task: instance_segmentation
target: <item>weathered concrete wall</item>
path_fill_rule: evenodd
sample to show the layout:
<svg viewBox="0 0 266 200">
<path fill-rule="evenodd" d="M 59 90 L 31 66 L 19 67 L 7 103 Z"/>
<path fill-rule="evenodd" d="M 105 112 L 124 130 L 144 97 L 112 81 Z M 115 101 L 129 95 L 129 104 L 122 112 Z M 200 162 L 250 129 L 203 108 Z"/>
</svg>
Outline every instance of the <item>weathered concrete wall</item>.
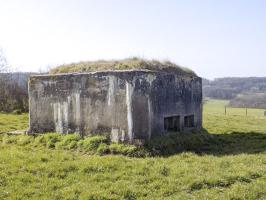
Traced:
<svg viewBox="0 0 266 200">
<path fill-rule="evenodd" d="M 153 72 L 144 70 L 140 71 L 124 71 L 102 72 L 46 76 L 35 76 L 30 78 L 29 85 L 30 115 L 30 132 L 49 132 L 72 133 L 76 132 L 83 135 L 106 134 L 111 134 L 112 141 L 133 142 L 137 139 L 149 139 L 153 136 L 165 133 L 164 126 L 164 118 L 170 116 L 180 116 L 180 121 L 181 131 L 185 129 L 184 124 L 184 116 L 190 115 L 194 115 L 194 128 L 200 128 L 202 124 L 202 91 L 201 78 L 195 77 L 182 77 L 174 74 Z"/>
</svg>

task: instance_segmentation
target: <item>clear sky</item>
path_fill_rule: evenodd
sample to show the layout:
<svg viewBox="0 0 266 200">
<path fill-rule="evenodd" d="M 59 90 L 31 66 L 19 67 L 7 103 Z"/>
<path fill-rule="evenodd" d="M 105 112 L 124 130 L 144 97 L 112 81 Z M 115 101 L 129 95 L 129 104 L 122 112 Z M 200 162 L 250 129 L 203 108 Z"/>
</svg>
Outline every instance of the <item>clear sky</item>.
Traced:
<svg viewBox="0 0 266 200">
<path fill-rule="evenodd" d="M 59 64 L 98 59 L 113 59 L 135 56 L 173 61 L 182 66 L 189 67 L 201 76 L 209 78 L 229 76 L 266 76 L 266 0 L 42 0 L 0 0 L 0 45 L 3 49 L 10 64 L 22 71 L 36 71 L 49 65 L 54 66 Z"/>
</svg>

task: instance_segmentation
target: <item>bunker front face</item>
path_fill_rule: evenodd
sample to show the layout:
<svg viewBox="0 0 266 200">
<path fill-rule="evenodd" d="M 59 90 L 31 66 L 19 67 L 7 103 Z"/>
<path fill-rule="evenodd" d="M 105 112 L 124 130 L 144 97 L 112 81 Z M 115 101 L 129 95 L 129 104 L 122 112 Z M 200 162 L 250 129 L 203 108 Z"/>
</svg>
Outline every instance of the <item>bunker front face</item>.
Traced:
<svg viewBox="0 0 266 200">
<path fill-rule="evenodd" d="M 81 73 L 50 75 L 32 76 L 29 81 L 30 124 L 30 133 L 58 132 L 63 134 L 78 133 L 84 136 L 96 135 L 100 134 L 109 135 L 112 141 L 117 142 L 136 143 L 134 142 L 148 140 L 157 135 L 163 135 L 170 131 L 180 131 L 198 129 L 202 127 L 202 84 L 201 78 L 194 75 L 182 75 L 171 72 L 144 70 L 127 70 L 123 71 L 112 71 Z"/>
</svg>

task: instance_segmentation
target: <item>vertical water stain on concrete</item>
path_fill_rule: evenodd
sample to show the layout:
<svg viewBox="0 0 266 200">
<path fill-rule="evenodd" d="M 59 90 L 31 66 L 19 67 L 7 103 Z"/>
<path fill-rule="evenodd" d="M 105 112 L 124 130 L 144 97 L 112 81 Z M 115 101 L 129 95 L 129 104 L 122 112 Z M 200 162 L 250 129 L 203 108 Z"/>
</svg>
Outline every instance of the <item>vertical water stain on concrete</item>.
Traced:
<svg viewBox="0 0 266 200">
<path fill-rule="evenodd" d="M 81 111 L 80 113 L 81 109 L 80 98 L 80 93 L 75 93 L 75 113 L 76 125 L 77 127 L 76 132 L 79 133 L 80 131 L 81 115 Z"/>
<path fill-rule="evenodd" d="M 108 104 L 109 106 L 113 104 L 114 104 L 115 98 L 115 85 L 116 87 L 115 83 L 116 79 L 114 76 L 110 76 L 109 79 L 108 95 Z"/>
<path fill-rule="evenodd" d="M 132 102 L 131 104 L 132 98 L 133 88 L 131 84 L 127 82 L 126 83 L 126 97 L 127 113 L 127 118 L 128 130 L 128 134 L 130 142 L 132 142 L 134 136 L 132 130 L 133 130 L 133 126 L 132 111 Z"/>
</svg>

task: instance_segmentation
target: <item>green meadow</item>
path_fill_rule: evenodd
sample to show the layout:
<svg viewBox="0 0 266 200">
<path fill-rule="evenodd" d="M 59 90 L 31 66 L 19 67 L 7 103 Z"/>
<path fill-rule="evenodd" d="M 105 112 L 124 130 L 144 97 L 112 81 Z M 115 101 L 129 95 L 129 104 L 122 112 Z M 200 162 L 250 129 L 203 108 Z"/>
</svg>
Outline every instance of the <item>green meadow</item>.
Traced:
<svg viewBox="0 0 266 200">
<path fill-rule="evenodd" d="M 0 111 L 0 133 L 4 133 L 12 131 L 21 130 L 26 130 L 28 126 L 28 114 L 23 114 L 19 115 L 13 114 L 9 114 L 1 113 Z"/>
<path fill-rule="evenodd" d="M 210 100 L 204 106 L 203 121 L 204 127 L 202 131 L 191 133 L 171 133 L 165 138 L 156 138 L 144 147 L 136 147 L 129 145 L 122 145 L 112 144 L 102 137 L 83 139 L 76 136 L 63 136 L 51 133 L 45 136 L 30 136 L 5 134 L 11 131 L 27 129 L 28 121 L 28 115 L 0 114 L 0 199 L 80 199 L 96 200 L 109 199 L 125 199 L 129 200 L 140 199 L 229 199 L 234 200 L 241 199 L 266 199 L 266 117 L 264 117 L 264 110 L 248 109 L 248 116 L 245 109 L 228 108 L 225 116 L 224 107 L 229 102 L 217 100 Z"/>
</svg>

